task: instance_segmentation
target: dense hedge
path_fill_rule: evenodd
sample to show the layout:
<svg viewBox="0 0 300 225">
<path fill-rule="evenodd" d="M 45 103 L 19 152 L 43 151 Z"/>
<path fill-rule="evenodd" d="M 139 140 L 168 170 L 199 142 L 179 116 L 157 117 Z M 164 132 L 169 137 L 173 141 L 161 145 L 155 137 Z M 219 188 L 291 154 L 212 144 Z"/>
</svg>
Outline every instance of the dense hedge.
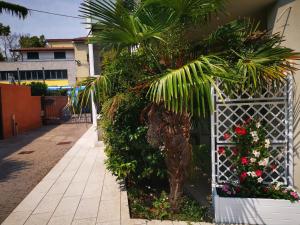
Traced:
<svg viewBox="0 0 300 225">
<path fill-rule="evenodd" d="M 148 144 L 146 138 L 147 126 L 141 122 L 139 118 L 142 110 L 146 107 L 148 103 L 142 96 L 132 93 L 126 94 L 119 94 L 105 102 L 103 106 L 103 111 L 101 123 L 104 134 L 103 138 L 107 145 L 106 152 L 108 158 L 106 162 L 107 168 L 120 178 L 127 178 L 128 182 L 138 183 L 142 181 L 149 180 L 154 182 L 158 180 L 166 177 L 165 165 L 161 151 L 153 148 Z"/>
</svg>

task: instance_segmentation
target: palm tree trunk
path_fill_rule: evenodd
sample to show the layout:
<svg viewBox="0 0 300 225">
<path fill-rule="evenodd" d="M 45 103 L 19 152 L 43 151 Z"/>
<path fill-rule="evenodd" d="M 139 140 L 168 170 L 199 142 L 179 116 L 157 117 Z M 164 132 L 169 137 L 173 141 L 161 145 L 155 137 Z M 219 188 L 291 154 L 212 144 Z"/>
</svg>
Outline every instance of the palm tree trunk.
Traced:
<svg viewBox="0 0 300 225">
<path fill-rule="evenodd" d="M 149 130 L 147 135 L 149 143 L 156 146 L 163 147 L 165 154 L 165 160 L 168 172 L 170 189 L 169 198 L 172 211 L 176 211 L 179 209 L 179 205 L 183 192 L 183 187 L 189 165 L 191 160 L 192 148 L 189 142 L 191 123 L 189 114 L 185 112 L 181 114 L 176 114 L 170 111 L 168 111 L 161 105 L 156 105 L 154 103 L 148 113 Z"/>
</svg>

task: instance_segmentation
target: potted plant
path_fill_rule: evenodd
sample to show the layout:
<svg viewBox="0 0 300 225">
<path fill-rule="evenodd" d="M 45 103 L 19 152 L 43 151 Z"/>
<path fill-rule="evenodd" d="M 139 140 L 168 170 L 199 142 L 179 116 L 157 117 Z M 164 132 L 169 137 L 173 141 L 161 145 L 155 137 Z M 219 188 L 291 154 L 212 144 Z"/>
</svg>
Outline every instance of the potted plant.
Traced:
<svg viewBox="0 0 300 225">
<path fill-rule="evenodd" d="M 224 135 L 224 139 L 229 141 L 234 144 L 229 147 L 218 147 L 219 158 L 230 158 L 231 165 L 230 169 L 233 175 L 226 183 L 216 189 L 214 194 L 215 214 L 215 218 L 216 222 L 227 223 L 267 224 L 299 224 L 300 207 L 299 200 L 299 194 L 291 187 L 279 182 L 268 182 L 271 180 L 269 174 L 276 170 L 279 165 L 276 164 L 274 158 L 286 157 L 276 151 L 270 151 L 272 146 L 270 139 L 266 138 L 267 132 L 261 121 L 257 119 L 248 118 L 243 124 L 236 125 Z"/>
</svg>

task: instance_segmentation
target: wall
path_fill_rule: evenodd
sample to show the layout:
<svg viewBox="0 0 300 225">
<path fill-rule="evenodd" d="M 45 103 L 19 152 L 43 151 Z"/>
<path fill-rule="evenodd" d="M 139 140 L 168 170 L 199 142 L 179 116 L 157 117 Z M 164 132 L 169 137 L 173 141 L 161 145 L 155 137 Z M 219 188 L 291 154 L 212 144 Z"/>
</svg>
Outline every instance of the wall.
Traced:
<svg viewBox="0 0 300 225">
<path fill-rule="evenodd" d="M 79 43 L 74 43 L 75 55 L 75 59 L 81 63 L 79 63 L 76 64 L 76 77 L 77 81 L 83 80 L 85 78 L 89 76 L 89 63 L 87 60 L 88 50 L 88 46 L 86 43 L 82 43 L 78 42 Z"/>
<path fill-rule="evenodd" d="M 2 117 L 3 131 L 3 138 L 8 138 L 14 135 L 13 115 L 15 118 L 15 123 L 17 126 L 16 133 L 21 133 L 29 131 L 37 128 L 41 126 L 41 100 L 39 96 L 31 96 L 31 91 L 30 87 L 25 86 L 13 85 L 0 84 L 1 99 L 0 101 L 2 112 Z"/>
<path fill-rule="evenodd" d="M 27 52 L 24 52 L 23 55 L 23 60 L 33 61 L 46 60 L 56 60 L 60 61 L 67 60 L 74 60 L 74 51 L 70 50 L 62 50 L 60 51 L 55 51 L 56 52 L 66 52 L 66 59 L 54 59 L 54 51 L 44 51 L 39 51 L 39 58 L 38 60 L 34 59 L 27 59 Z"/>
<path fill-rule="evenodd" d="M 299 52 L 300 50 L 300 0 L 278 0 L 274 7 L 270 10 L 268 23 L 269 29 L 271 29 L 274 34 L 278 32 L 282 35 L 284 40 L 283 45 L 291 48 Z M 300 192 L 300 122 L 299 124 L 300 118 L 296 110 L 294 110 L 294 125 L 294 182 L 296 188 Z M 299 100 L 300 92 L 300 71 L 297 71 L 294 76 L 296 84 L 295 95 L 294 104 L 298 98 Z M 296 104 L 294 105 L 296 109 Z"/>
<path fill-rule="evenodd" d="M 48 41 L 48 45 L 51 47 L 73 47 L 73 45 L 72 41 L 59 41 L 61 42 L 56 41 L 54 42 Z"/>
<path fill-rule="evenodd" d="M 61 86 L 74 85 L 76 81 L 75 75 L 76 73 L 76 64 L 75 60 L 49 60 L 47 61 L 37 61 L 15 62 L 0 62 L 0 71 L 16 71 L 18 67 L 20 71 L 21 70 L 42 70 L 43 67 L 45 71 L 46 70 L 57 70 L 64 69 L 68 70 L 68 80 L 47 80 L 46 83 L 50 86 Z M 1 82 L 0 80 L 0 83 L 8 83 L 6 82 Z"/>
</svg>

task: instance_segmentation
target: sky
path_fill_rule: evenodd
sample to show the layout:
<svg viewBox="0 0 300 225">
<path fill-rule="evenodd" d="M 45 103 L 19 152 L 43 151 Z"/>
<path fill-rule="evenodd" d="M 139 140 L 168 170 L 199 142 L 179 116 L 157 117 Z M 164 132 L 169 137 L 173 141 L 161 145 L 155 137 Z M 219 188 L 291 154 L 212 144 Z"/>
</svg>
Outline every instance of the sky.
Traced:
<svg viewBox="0 0 300 225">
<path fill-rule="evenodd" d="M 30 34 L 31 36 L 36 35 L 40 35 L 44 34 L 46 38 L 72 38 L 79 37 L 87 35 L 87 31 L 83 23 L 85 21 L 81 19 L 70 18 L 57 16 L 36 12 L 31 11 L 29 15 L 23 20 L 11 15 L 6 13 L 0 14 L 0 22 L 5 25 L 9 25 L 12 33 Z M 45 11 L 74 16 L 79 16 L 79 9 L 80 3 L 84 0 L 5 0 L 8 2 L 17 4 L 22 5 L 28 8 Z"/>
</svg>

